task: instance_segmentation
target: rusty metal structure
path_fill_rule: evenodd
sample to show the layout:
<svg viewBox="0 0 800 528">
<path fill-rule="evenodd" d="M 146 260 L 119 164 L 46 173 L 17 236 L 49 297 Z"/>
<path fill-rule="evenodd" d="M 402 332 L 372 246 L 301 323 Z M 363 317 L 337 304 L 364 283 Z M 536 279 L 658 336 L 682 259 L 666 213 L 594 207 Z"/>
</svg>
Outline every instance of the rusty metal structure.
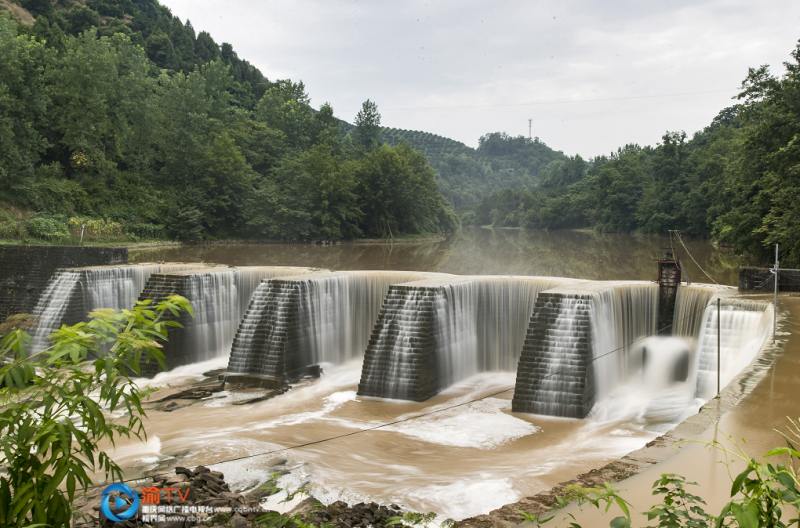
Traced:
<svg viewBox="0 0 800 528">
<path fill-rule="evenodd" d="M 663 248 L 663 251 L 654 252 L 653 259 L 657 263 L 658 269 L 658 276 L 657 281 L 659 285 L 658 330 L 658 335 L 668 336 L 672 334 L 672 330 L 677 292 L 677 288 L 681 284 L 683 268 L 680 258 L 672 248 Z"/>
</svg>

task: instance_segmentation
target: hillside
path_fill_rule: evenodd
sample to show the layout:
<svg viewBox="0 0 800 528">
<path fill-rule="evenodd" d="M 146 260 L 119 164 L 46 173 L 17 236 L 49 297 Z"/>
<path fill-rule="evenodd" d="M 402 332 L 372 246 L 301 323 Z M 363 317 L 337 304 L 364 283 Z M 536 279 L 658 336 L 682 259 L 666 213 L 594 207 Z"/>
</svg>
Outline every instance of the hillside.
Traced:
<svg viewBox="0 0 800 528">
<path fill-rule="evenodd" d="M 434 173 L 424 156 L 405 145 L 380 145 L 376 137 L 359 144 L 342 137 L 331 105 L 312 108 L 304 83 L 287 80 L 270 81 L 248 62 L 239 58 L 229 43 L 217 44 L 207 32 L 196 33 L 189 20 L 182 22 L 156 0 L 56 0 L 18 0 L 14 6 L 2 0 L 8 9 L 0 10 L 0 240 L 63 242 L 80 235 L 85 225 L 88 237 L 108 241 L 170 238 L 184 240 L 239 238 L 330 241 L 366 237 L 390 237 L 452 231 L 459 223 L 437 186 Z"/>
</svg>

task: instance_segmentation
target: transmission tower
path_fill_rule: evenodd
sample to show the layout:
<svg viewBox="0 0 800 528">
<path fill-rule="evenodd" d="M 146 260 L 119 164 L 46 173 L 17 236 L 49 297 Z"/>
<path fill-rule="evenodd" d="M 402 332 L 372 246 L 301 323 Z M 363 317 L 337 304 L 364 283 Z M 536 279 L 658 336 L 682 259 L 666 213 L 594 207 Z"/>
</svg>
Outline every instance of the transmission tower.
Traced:
<svg viewBox="0 0 800 528">
<path fill-rule="evenodd" d="M 529 118 L 528 120 L 529 122 L 529 140 L 532 140 L 531 134 L 532 126 L 532 119 Z"/>
</svg>

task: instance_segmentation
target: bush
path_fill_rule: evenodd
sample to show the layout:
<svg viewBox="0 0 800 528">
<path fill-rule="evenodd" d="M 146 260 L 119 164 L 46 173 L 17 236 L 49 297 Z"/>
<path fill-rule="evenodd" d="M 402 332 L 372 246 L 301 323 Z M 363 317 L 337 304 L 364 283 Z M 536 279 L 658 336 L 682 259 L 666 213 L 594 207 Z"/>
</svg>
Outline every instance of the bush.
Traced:
<svg viewBox="0 0 800 528">
<path fill-rule="evenodd" d="M 142 239 L 148 240 L 159 239 L 166 239 L 167 237 L 166 227 L 162 225 L 151 224 L 147 223 L 133 223 L 126 226 L 125 231 L 128 237 L 129 238 L 135 241 Z"/>
<path fill-rule="evenodd" d="M 25 227 L 30 235 L 38 238 L 49 239 L 57 239 L 68 238 L 70 234 L 65 224 L 54 218 L 37 217 L 26 222 Z"/>
<path fill-rule="evenodd" d="M 123 229 L 120 223 L 102 219 L 98 220 L 82 217 L 71 217 L 68 222 L 69 231 L 72 236 L 80 237 L 83 228 L 84 239 L 91 238 L 118 238 L 123 236 Z"/>
<path fill-rule="evenodd" d="M 22 223 L 18 222 L 10 221 L 12 222 L 6 222 L 0 223 L 0 239 L 20 239 L 24 238 L 27 233 L 25 227 Z"/>
</svg>

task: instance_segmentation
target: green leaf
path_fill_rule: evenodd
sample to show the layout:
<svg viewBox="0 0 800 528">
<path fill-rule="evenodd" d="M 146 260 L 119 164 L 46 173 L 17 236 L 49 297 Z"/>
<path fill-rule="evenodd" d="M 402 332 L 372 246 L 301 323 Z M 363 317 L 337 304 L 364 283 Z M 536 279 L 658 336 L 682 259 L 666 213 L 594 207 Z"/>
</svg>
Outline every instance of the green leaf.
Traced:
<svg viewBox="0 0 800 528">
<path fill-rule="evenodd" d="M 615 518 L 610 522 L 609 526 L 612 528 L 631 528 L 631 519 L 627 517 L 620 516 Z"/>
<path fill-rule="evenodd" d="M 748 475 L 752 472 L 752 468 L 748 466 L 748 468 L 737 476 L 733 483 L 731 490 L 731 498 L 738 494 L 741 489 L 744 482 Z"/>
</svg>

